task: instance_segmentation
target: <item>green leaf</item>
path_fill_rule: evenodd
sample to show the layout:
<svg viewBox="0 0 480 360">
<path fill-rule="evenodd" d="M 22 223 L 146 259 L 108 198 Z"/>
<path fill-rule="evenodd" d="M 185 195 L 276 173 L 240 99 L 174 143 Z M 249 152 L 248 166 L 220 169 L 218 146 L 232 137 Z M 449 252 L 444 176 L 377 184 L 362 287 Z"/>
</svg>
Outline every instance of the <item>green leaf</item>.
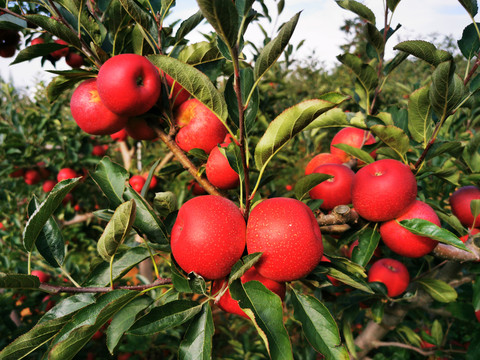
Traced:
<svg viewBox="0 0 480 360">
<path fill-rule="evenodd" d="M 357 356 L 352 329 L 352 322 L 347 320 L 344 316 L 344 318 L 342 322 L 342 332 L 345 340 L 345 344 L 347 348 L 347 349 L 355 359 Z"/>
<path fill-rule="evenodd" d="M 204 19 L 202 14 L 199 10 L 197 12 L 182 22 L 179 27 L 175 35 L 175 40 L 177 43 L 184 39 L 186 35 L 190 33 L 196 26 L 200 24 L 203 19 Z"/>
<path fill-rule="evenodd" d="M 86 71 L 82 71 L 74 70 L 76 72 L 65 73 L 52 79 L 47 87 L 47 98 L 50 103 L 52 103 L 60 97 L 64 93 L 68 90 L 73 89 L 75 85 L 79 82 L 87 79 L 92 77 L 92 73 Z M 71 75 L 76 74 L 75 77 Z"/>
<path fill-rule="evenodd" d="M 302 200 L 309 192 L 311 190 L 320 183 L 334 177 L 332 175 L 319 173 L 313 173 L 308 175 L 307 175 L 298 180 L 295 186 L 294 190 L 295 196 L 298 200 Z"/>
<path fill-rule="evenodd" d="M 465 88 L 463 82 L 458 75 L 454 74 L 455 65 L 452 60 L 451 61 L 443 62 L 437 66 L 432 76 L 432 82 L 429 94 L 430 96 L 430 101 L 435 112 L 440 119 L 443 119 L 449 116 L 462 99 L 465 92 Z"/>
<path fill-rule="evenodd" d="M 321 274 L 328 275 L 340 281 L 345 284 L 370 294 L 374 293 L 366 282 L 362 277 L 366 277 L 365 270 L 357 264 L 352 262 L 348 259 L 337 257 L 333 257 L 336 261 L 333 263 L 325 263 L 321 265 L 317 266 L 316 270 L 314 270 L 314 275 L 320 272 Z M 355 266 L 358 268 L 357 270 L 353 267 Z"/>
<path fill-rule="evenodd" d="M 424 278 L 417 281 L 431 297 L 437 301 L 447 303 L 456 301 L 458 295 L 454 288 L 445 282 L 441 280 L 435 279 Z"/>
<path fill-rule="evenodd" d="M 359 58 L 353 54 L 347 53 L 342 55 L 337 56 L 337 58 L 340 62 L 346 66 L 351 69 L 356 76 L 363 89 L 367 92 L 367 97 L 377 87 L 378 83 L 378 77 L 377 73 L 374 68 L 370 65 L 365 63 Z"/>
<path fill-rule="evenodd" d="M 152 63 L 170 76 L 188 92 L 215 113 L 225 126 L 228 115 L 228 109 L 223 96 L 215 87 L 208 77 L 203 73 L 192 66 L 170 57 L 162 55 L 153 55 L 148 57 Z"/>
<path fill-rule="evenodd" d="M 339 108 L 333 108 L 319 116 L 312 122 L 306 127 L 306 130 L 310 130 L 320 128 L 340 127 L 345 126 L 349 126 L 350 124 L 347 119 L 347 117 L 343 110 Z"/>
<path fill-rule="evenodd" d="M 376 27 L 377 26 L 370 24 L 372 23 L 367 23 L 367 29 L 366 33 L 368 42 L 374 47 L 377 54 L 381 54 L 384 50 L 385 45 L 383 37 L 383 33 L 380 32 Z"/>
<path fill-rule="evenodd" d="M 335 93 L 328 93 L 323 95 L 320 99 L 308 100 L 289 108 L 283 112 L 269 124 L 267 129 L 255 148 L 255 161 L 258 169 L 264 168 L 277 152 L 281 150 L 293 137 L 302 131 L 321 114 L 343 102 L 348 97 Z"/>
<path fill-rule="evenodd" d="M 21 50 L 17 55 L 15 59 L 10 65 L 21 63 L 22 62 L 31 60 L 35 58 L 48 55 L 52 52 L 56 50 L 62 49 L 66 47 L 66 45 L 59 44 L 55 43 L 42 43 L 44 44 L 39 44 L 27 47 Z"/>
<path fill-rule="evenodd" d="M 95 298 L 94 294 L 88 293 L 80 293 L 68 297 L 62 300 L 46 313 L 44 315 L 39 321 L 38 324 L 64 317 L 70 315 L 87 306 L 91 304 L 95 303 Z"/>
<path fill-rule="evenodd" d="M 42 231 L 44 226 L 50 218 L 53 213 L 60 204 L 64 198 L 77 184 L 81 177 L 64 180 L 56 184 L 47 197 L 36 209 L 28 221 L 23 232 L 23 243 L 27 252 L 32 252 L 35 242 Z"/>
<path fill-rule="evenodd" d="M 264 285 L 257 281 L 250 281 L 244 284 L 238 279 L 230 284 L 230 294 L 234 300 L 239 300 L 239 305 L 250 318 L 253 322 L 260 336 L 264 342 L 271 358 L 278 360 L 289 359 L 293 360 L 292 348 L 288 334 L 283 323 L 283 312 L 282 301 L 279 296 L 267 289 Z"/>
<path fill-rule="evenodd" d="M 166 227 L 150 205 L 146 200 L 130 187 L 127 187 L 124 193 L 124 198 L 127 200 L 135 199 L 136 207 L 136 217 L 133 225 L 137 232 L 145 234 L 150 241 L 163 246 L 166 252 L 169 248 L 169 242 Z"/>
<path fill-rule="evenodd" d="M 113 274 L 113 281 L 117 280 L 123 276 L 136 265 L 150 256 L 149 250 L 144 247 L 138 246 L 139 247 L 132 248 L 122 253 L 117 254 L 114 259 L 112 270 Z M 93 269 L 83 284 L 85 286 L 107 286 L 110 282 L 110 264 L 102 261 L 96 266 Z"/>
<path fill-rule="evenodd" d="M 52 267 L 59 267 L 62 265 L 65 258 L 65 242 L 59 227 L 51 215 L 43 227 L 35 243 L 37 250 Z M 37 198 L 34 195 L 28 206 L 28 213 L 29 217 L 32 216 L 40 204 Z"/>
<path fill-rule="evenodd" d="M 467 11 L 471 16 L 472 18 L 478 13 L 478 9 L 477 2 L 476 0 L 458 0 L 460 3 Z"/>
<path fill-rule="evenodd" d="M 67 26 L 60 22 L 47 16 L 38 15 L 24 15 L 28 22 L 29 21 L 45 30 L 50 33 L 65 41 L 69 44 L 77 48 L 77 49 L 81 49 L 82 45 L 76 33 L 68 28 Z"/>
<path fill-rule="evenodd" d="M 470 206 L 471 212 L 472 214 L 474 219 L 476 219 L 480 214 L 480 199 L 473 199 L 472 201 L 471 199 Z M 478 228 L 478 224 L 474 224 L 476 228 L 477 226 Z"/>
<path fill-rule="evenodd" d="M 439 345 L 441 345 L 443 338 L 443 332 L 441 323 L 437 320 L 434 320 L 431 330 L 431 335 L 434 339 L 435 340 L 434 344 Z"/>
<path fill-rule="evenodd" d="M 148 313 L 139 319 L 127 332 L 128 334 L 137 335 L 153 335 L 159 332 L 182 324 L 192 318 L 201 311 L 202 305 L 190 300 L 174 300 L 163 305 L 155 307 Z"/>
<path fill-rule="evenodd" d="M 154 203 L 154 207 L 156 211 L 160 214 L 160 216 L 164 217 L 176 210 L 177 210 L 177 198 L 175 194 L 170 191 L 165 192 L 161 192 L 155 193 Z"/>
<path fill-rule="evenodd" d="M 463 150 L 462 157 L 466 164 L 472 171 L 477 173 L 480 172 L 480 154 L 478 150 L 480 147 L 480 133 L 477 132 L 470 140 L 466 145 Z"/>
<path fill-rule="evenodd" d="M 258 82 L 275 63 L 283 52 L 285 48 L 288 44 L 297 24 L 300 14 L 301 13 L 296 13 L 288 22 L 283 24 L 276 38 L 269 42 L 263 49 L 260 53 L 255 63 L 254 72 L 256 82 Z"/>
<path fill-rule="evenodd" d="M 209 42 L 203 41 L 205 42 L 200 42 L 189 45 L 183 48 L 181 52 L 179 53 L 178 60 L 184 63 L 188 64 L 192 66 L 196 66 L 207 63 L 212 63 L 219 60 L 223 59 L 223 57 L 216 46 Z"/>
<path fill-rule="evenodd" d="M 356 263 L 362 266 L 366 266 L 369 262 L 372 257 L 374 252 L 378 245 L 380 238 L 379 232 L 371 228 L 367 228 L 361 234 L 359 238 L 359 244 L 353 249 L 352 254 L 352 260 Z"/>
<path fill-rule="evenodd" d="M 409 219 L 400 221 L 399 224 L 414 234 L 431 238 L 445 244 L 451 245 L 458 248 L 462 250 L 469 251 L 461 240 L 451 232 L 436 225 L 427 220 L 415 218 L 416 219 Z"/>
<path fill-rule="evenodd" d="M 359 148 L 346 144 L 334 144 L 333 146 L 342 150 L 348 154 L 366 163 L 367 164 L 373 163 L 375 160 L 368 152 Z"/>
<path fill-rule="evenodd" d="M 384 71 L 385 75 L 389 75 L 396 68 L 405 60 L 406 60 L 409 54 L 405 52 L 401 51 L 393 58 L 393 59 L 387 62 L 384 68 Z"/>
<path fill-rule="evenodd" d="M 125 188 L 125 184 L 129 177 L 128 171 L 121 166 L 111 161 L 110 157 L 104 157 L 97 165 L 95 172 L 89 174 L 91 177 L 100 188 L 109 201 L 111 206 L 115 208 L 124 202 L 123 199 L 123 195 Z"/>
<path fill-rule="evenodd" d="M 140 25 L 149 36 L 150 39 L 157 43 L 158 43 L 158 33 L 155 20 L 149 11 L 147 11 L 147 7 L 141 6 L 133 0 L 119 0 L 125 10 L 132 18 L 138 25 Z"/>
<path fill-rule="evenodd" d="M 32 275 L 20 274 L 9 274 L 0 272 L 0 289 L 11 288 L 26 288 L 24 289 L 30 288 L 35 289 L 40 286 L 40 282 L 38 277 Z"/>
<path fill-rule="evenodd" d="M 214 332 L 214 325 L 211 308 L 209 302 L 205 302 L 202 307 L 201 311 L 193 318 L 180 344 L 178 356 L 180 360 L 207 360 L 211 359 L 212 351 L 212 340 Z"/>
<path fill-rule="evenodd" d="M 68 360 L 73 359 L 78 352 L 88 343 L 93 335 L 116 313 L 136 297 L 138 296 L 139 292 L 124 290 L 114 290 L 99 297 L 96 302 L 80 310 L 71 321 L 67 323 L 55 337 L 50 346 L 49 359 L 54 360 Z"/>
<path fill-rule="evenodd" d="M 376 21 L 374 13 L 366 6 L 361 3 L 358 2 L 353 0 L 336 0 L 336 2 L 339 6 L 356 14 L 363 19 L 372 24 L 375 25 L 375 21 Z"/>
<path fill-rule="evenodd" d="M 401 0 L 387 0 L 387 6 L 390 11 L 394 12 L 396 8 Z"/>
<path fill-rule="evenodd" d="M 106 332 L 107 337 L 106 342 L 109 351 L 112 355 L 123 335 L 134 323 L 137 315 L 153 303 L 153 299 L 147 296 L 142 296 L 133 300 L 119 311 L 114 316 Z"/>
<path fill-rule="evenodd" d="M 349 359 L 349 355 L 344 346 L 341 345 L 341 340 L 338 328 L 334 318 L 323 304 L 313 296 L 304 295 L 293 290 L 291 299 L 294 309 L 294 316 L 296 320 L 301 322 L 303 331 L 308 341 L 314 348 L 328 359 L 343 360 Z"/>
<path fill-rule="evenodd" d="M 133 199 L 118 206 L 109 222 L 105 228 L 97 244 L 97 250 L 100 255 L 105 261 L 109 262 L 116 253 L 119 247 L 128 235 L 135 219 L 136 209 L 135 201 Z"/>
<path fill-rule="evenodd" d="M 431 117 L 432 113 L 429 97 L 429 87 L 425 86 L 417 90 L 410 95 L 408 107 L 408 128 L 411 135 L 414 140 L 420 143 L 423 143 L 423 147 L 426 147 L 433 133 L 434 127 L 433 121 Z"/>
<path fill-rule="evenodd" d="M 403 130 L 395 126 L 391 125 L 386 126 L 380 125 L 375 125 L 370 128 L 370 131 L 389 147 L 397 153 L 402 157 L 406 154 L 410 147 L 410 142 L 408 137 Z"/>
<path fill-rule="evenodd" d="M 418 58 L 421 59 L 434 66 L 436 66 L 445 61 L 452 60 L 452 55 L 447 52 L 442 50 L 438 50 L 433 44 L 426 41 L 420 40 L 408 40 L 410 41 L 405 41 L 398 44 L 394 47 L 395 50 L 399 50 L 409 54 L 413 55 Z"/>
<path fill-rule="evenodd" d="M 234 3 L 230 1 L 216 0 L 197 0 L 198 5 L 203 15 L 212 26 L 216 32 L 223 40 L 227 44 L 230 49 L 234 48 L 237 42 L 238 32 L 238 14 Z"/>
<path fill-rule="evenodd" d="M 480 48 L 480 41 L 478 35 L 476 31 L 475 25 L 473 23 L 464 28 L 461 39 L 457 41 L 458 46 L 460 50 L 464 56 L 467 60 L 471 60 L 478 52 Z M 480 25 L 480 23 L 476 23 L 477 27 Z"/>
<path fill-rule="evenodd" d="M 480 276 L 477 276 L 475 281 L 472 283 L 473 291 L 472 304 L 475 311 L 479 311 L 480 309 Z"/>
<path fill-rule="evenodd" d="M 259 260 L 262 254 L 261 252 L 257 252 L 255 253 L 249 254 L 245 256 L 236 262 L 232 267 L 229 278 L 229 284 L 231 284 L 234 280 L 238 279 Z"/>
</svg>

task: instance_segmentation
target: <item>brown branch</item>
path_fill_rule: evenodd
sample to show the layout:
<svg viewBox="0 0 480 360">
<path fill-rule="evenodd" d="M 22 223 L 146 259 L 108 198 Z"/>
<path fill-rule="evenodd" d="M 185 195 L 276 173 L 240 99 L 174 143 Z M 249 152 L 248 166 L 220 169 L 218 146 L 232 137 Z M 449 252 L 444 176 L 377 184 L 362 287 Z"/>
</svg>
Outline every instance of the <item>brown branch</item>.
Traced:
<svg viewBox="0 0 480 360">
<path fill-rule="evenodd" d="M 435 350 L 423 350 L 420 348 L 411 345 L 398 342 L 386 342 L 376 341 L 372 344 L 375 348 L 382 347 L 397 347 L 406 349 L 414 351 L 424 356 L 427 356 L 435 354 Z"/>
<path fill-rule="evenodd" d="M 471 252 L 465 251 L 450 245 L 439 243 L 433 251 L 434 255 L 438 257 L 451 260 L 462 261 L 480 261 L 480 249 L 471 242 L 469 243 L 467 240 L 466 246 Z"/>
<path fill-rule="evenodd" d="M 144 285 L 122 286 L 117 286 L 112 289 L 111 287 L 68 287 L 44 283 L 40 284 L 39 289 L 47 292 L 55 294 L 62 293 L 105 293 L 109 292 L 113 290 L 120 289 L 136 291 L 141 291 L 148 290 L 155 287 L 162 285 L 171 284 L 172 282 L 171 278 L 161 278 L 154 281 L 153 283 Z"/>
<path fill-rule="evenodd" d="M 86 213 L 84 214 L 78 214 L 73 218 L 71 220 L 65 221 L 62 224 L 62 226 L 67 226 L 79 223 L 85 222 L 94 217 L 94 214 L 92 213 Z"/>
<path fill-rule="evenodd" d="M 320 213 L 316 216 L 318 224 L 321 226 L 341 225 L 348 224 L 356 224 L 359 219 L 358 213 L 353 209 L 346 205 L 338 205 L 328 214 Z"/>
</svg>

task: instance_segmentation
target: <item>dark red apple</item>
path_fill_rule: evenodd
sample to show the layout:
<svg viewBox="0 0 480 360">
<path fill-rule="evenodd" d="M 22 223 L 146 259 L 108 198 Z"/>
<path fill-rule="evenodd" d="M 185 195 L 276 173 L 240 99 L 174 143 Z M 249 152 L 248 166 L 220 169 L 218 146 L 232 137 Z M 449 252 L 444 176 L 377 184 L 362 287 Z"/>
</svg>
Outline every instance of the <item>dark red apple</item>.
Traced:
<svg viewBox="0 0 480 360">
<path fill-rule="evenodd" d="M 404 264 L 394 259 L 388 258 L 384 258 L 374 262 L 368 272 L 368 282 L 381 282 L 387 287 L 387 293 L 389 297 L 395 297 L 403 293 L 407 288 L 410 282 L 410 278 L 408 270 Z"/>
<path fill-rule="evenodd" d="M 463 225 L 470 228 L 474 226 L 475 227 L 480 228 L 480 214 L 474 219 L 471 209 L 471 200 L 480 200 L 480 189 L 475 186 L 465 186 L 456 190 L 450 197 L 449 201 L 452 209 L 452 213 L 458 218 Z"/>
<path fill-rule="evenodd" d="M 145 178 L 140 175 L 134 175 L 129 179 L 129 183 L 132 187 L 133 189 L 139 193 L 140 193 L 146 181 Z"/>
</svg>

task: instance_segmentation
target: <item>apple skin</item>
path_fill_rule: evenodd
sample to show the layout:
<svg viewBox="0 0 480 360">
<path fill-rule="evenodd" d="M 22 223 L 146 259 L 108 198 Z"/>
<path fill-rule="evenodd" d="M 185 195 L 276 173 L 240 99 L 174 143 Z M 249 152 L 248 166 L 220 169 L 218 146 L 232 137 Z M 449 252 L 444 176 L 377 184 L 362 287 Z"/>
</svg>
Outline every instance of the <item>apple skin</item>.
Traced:
<svg viewBox="0 0 480 360">
<path fill-rule="evenodd" d="M 110 134 L 111 139 L 118 142 L 125 141 L 127 140 L 128 134 L 125 128 L 120 130 L 119 131 L 112 134 Z"/>
<path fill-rule="evenodd" d="M 394 219 L 380 224 L 380 234 L 383 241 L 392 251 L 400 255 L 411 258 L 418 258 L 430 253 L 437 245 L 439 242 L 430 238 L 414 234 L 397 223 L 403 220 L 416 218 L 426 220 L 431 222 L 438 226 L 442 225 L 434 210 L 427 204 L 419 200 L 415 200 L 412 205 L 408 207 L 406 211 Z"/>
<path fill-rule="evenodd" d="M 28 169 L 30 170 L 26 170 L 23 176 L 24 178 L 25 183 L 29 185 L 34 185 L 40 182 L 42 179 L 41 175 L 39 171 L 34 169 Z"/>
<path fill-rule="evenodd" d="M 68 55 L 69 53 L 68 43 L 63 40 L 59 39 L 54 41 L 54 42 L 58 44 L 64 45 L 67 47 L 57 50 L 56 50 L 51 53 L 50 52 L 51 57 L 55 60 L 59 60 L 59 59 Z"/>
<path fill-rule="evenodd" d="M 106 107 L 115 113 L 124 116 L 138 116 L 150 110 L 155 104 L 160 96 L 161 86 L 161 81 L 160 76 L 155 66 L 146 58 L 142 56 L 134 54 L 121 54 L 108 59 L 101 67 L 98 74 L 97 80 L 99 95 Z"/>
<path fill-rule="evenodd" d="M 133 189 L 139 193 L 140 193 L 146 181 L 144 177 L 140 175 L 134 175 L 129 179 L 129 183 L 132 187 Z"/>
<path fill-rule="evenodd" d="M 465 186 L 460 188 L 453 192 L 449 199 L 450 204 L 451 206 L 452 212 L 459 220 L 463 225 L 470 228 L 473 226 L 474 220 L 471 210 L 470 204 L 472 200 L 480 200 L 480 189 L 475 186 Z M 475 220 L 475 227 L 480 229 L 480 215 L 478 215 Z"/>
<path fill-rule="evenodd" d="M 145 119 L 139 118 L 130 118 L 127 122 L 125 129 L 129 136 L 136 140 L 142 140 L 153 141 L 158 137 L 154 129 L 150 127 L 147 123 Z"/>
<path fill-rule="evenodd" d="M 65 60 L 67 64 L 68 65 L 73 68 L 80 68 L 84 63 L 83 57 L 77 53 L 71 52 L 69 53 L 68 53 Z"/>
<path fill-rule="evenodd" d="M 43 38 L 39 37 L 36 38 L 31 40 L 31 43 L 30 43 L 32 46 L 45 43 L 45 40 Z"/>
<path fill-rule="evenodd" d="M 165 76 L 167 83 L 171 89 L 173 84 L 173 89 L 170 90 L 172 98 L 173 99 L 174 99 L 173 107 L 176 108 L 189 99 L 191 95 L 177 82 L 167 74 L 165 74 Z"/>
<path fill-rule="evenodd" d="M 43 183 L 42 187 L 43 191 L 47 193 L 51 191 L 57 183 L 55 180 L 47 180 Z"/>
<path fill-rule="evenodd" d="M 258 281 L 264 285 L 268 289 L 279 296 L 283 301 L 285 297 L 286 289 L 285 283 L 277 282 L 266 278 L 259 274 L 253 266 L 245 272 L 240 279 L 243 284 L 250 281 Z M 250 319 L 246 313 L 242 310 L 237 301 L 232 298 L 229 289 L 228 289 L 216 304 L 225 312 L 236 314 L 245 318 Z M 224 279 L 213 281 L 211 292 L 212 295 L 220 291 L 223 285 L 227 281 Z"/>
<path fill-rule="evenodd" d="M 76 171 L 70 168 L 64 168 L 60 170 L 57 175 L 57 181 L 59 182 L 63 180 L 70 179 L 77 177 L 78 177 L 78 175 Z"/>
<path fill-rule="evenodd" d="M 176 125 L 180 128 L 176 136 L 176 141 L 180 148 L 187 152 L 195 148 L 203 149 L 208 155 L 212 149 L 222 142 L 227 134 L 227 130 L 218 117 L 197 99 L 189 99 L 180 105 L 175 112 L 175 119 Z"/>
<path fill-rule="evenodd" d="M 33 270 L 32 272 L 31 270 L 31 275 L 37 276 L 39 279 L 41 283 L 45 283 L 49 281 L 50 279 L 50 275 L 40 270 Z"/>
<path fill-rule="evenodd" d="M 391 159 L 379 160 L 367 165 L 359 170 L 354 177 L 352 187 L 352 202 L 353 206 L 360 216 L 367 220 L 376 222 L 391 220 L 403 213 L 407 207 L 411 205 L 415 199 L 417 194 L 417 186 L 415 177 L 409 167 L 399 161 Z"/>
<path fill-rule="evenodd" d="M 187 186 L 190 191 L 191 189 L 192 194 L 196 196 L 203 195 L 207 194 L 206 190 L 199 184 L 195 180 L 191 180 Z"/>
<path fill-rule="evenodd" d="M 214 147 L 211 151 L 208 158 L 205 169 L 207 178 L 211 184 L 215 186 L 220 189 L 228 190 L 229 189 L 233 189 L 239 187 L 240 181 L 238 173 L 233 170 L 225 156 L 221 153 L 218 147 Z M 229 146 L 224 142 L 219 146 L 224 147 Z"/>
<path fill-rule="evenodd" d="M 314 169 L 313 173 L 316 173 L 333 175 L 334 177 L 326 180 L 314 187 L 309 193 L 312 199 L 323 199 L 323 203 L 321 204 L 320 208 L 324 210 L 331 210 L 338 205 L 347 205 L 351 203 L 352 199 L 351 192 L 352 184 L 355 174 L 350 168 L 341 164 L 323 164 Z"/>
<path fill-rule="evenodd" d="M 229 274 L 232 266 L 240 259 L 245 248 L 246 226 L 244 218 L 240 210 L 231 200 L 218 196 L 206 195 L 192 198 L 181 206 L 171 233 L 171 244 L 172 254 L 180 267 L 187 273 L 194 272 L 207 279 L 212 280 L 223 278 Z"/>
<path fill-rule="evenodd" d="M 341 159 L 337 156 L 330 153 L 322 153 L 318 154 L 310 160 L 305 169 L 305 175 L 309 175 L 310 174 L 319 166 L 325 164 L 342 164 L 342 163 Z"/>
<path fill-rule="evenodd" d="M 296 280 L 302 278 L 312 271 L 322 258 L 323 252 L 322 236 L 319 226 L 313 213 L 307 205 L 295 199 L 278 197 L 265 200 L 254 207 L 250 214 L 247 226 L 247 247 L 248 253 L 263 252 L 262 257 L 254 266 L 262 276 L 279 282 Z"/>
<path fill-rule="evenodd" d="M 368 282 L 380 282 L 386 285 L 388 297 L 395 297 L 403 293 L 408 287 L 410 281 L 410 277 L 408 270 L 404 264 L 394 259 L 388 258 L 384 258 L 374 262 L 368 272 Z"/>
<path fill-rule="evenodd" d="M 475 315 L 478 322 L 480 322 L 480 310 L 476 310 L 478 311 L 475 311 Z"/>
<path fill-rule="evenodd" d="M 346 144 L 360 149 L 364 144 L 366 145 L 375 144 L 375 139 L 372 134 L 365 130 L 352 127 L 345 127 L 336 133 L 333 138 L 331 142 L 330 149 L 330 153 L 337 156 L 342 162 L 348 162 L 352 157 L 348 154 L 342 150 L 333 146 L 337 144 Z M 369 154 L 374 158 L 376 157 L 376 152 L 374 151 Z M 362 165 L 364 163 L 359 161 Z"/>
<path fill-rule="evenodd" d="M 72 95 L 70 103 L 70 107 L 72 115 L 78 126 L 87 133 L 93 135 L 104 135 L 116 133 L 126 126 L 128 118 L 115 114 L 106 107 L 100 99 L 97 87 L 97 83 L 95 79 L 89 79 L 84 81 L 77 87 Z"/>
</svg>

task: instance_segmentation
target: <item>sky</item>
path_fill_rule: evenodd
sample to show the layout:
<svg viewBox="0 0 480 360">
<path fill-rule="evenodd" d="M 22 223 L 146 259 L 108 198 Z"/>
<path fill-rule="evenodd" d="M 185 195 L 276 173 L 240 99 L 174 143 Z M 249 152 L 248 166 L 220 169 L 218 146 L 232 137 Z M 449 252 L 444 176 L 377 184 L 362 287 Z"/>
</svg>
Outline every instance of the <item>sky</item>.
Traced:
<svg viewBox="0 0 480 360">
<path fill-rule="evenodd" d="M 345 43 L 345 35 L 340 29 L 346 19 L 355 17 L 352 13 L 339 7 L 334 0 L 285 0 L 285 9 L 277 18 L 276 0 L 266 0 L 270 13 L 276 24 L 262 23 L 265 29 L 273 38 L 279 25 L 289 20 L 295 13 L 302 11 L 299 21 L 291 41 L 294 46 L 304 39 L 304 44 L 299 50 L 295 57 L 299 60 L 313 54 L 317 59 L 329 68 L 337 64 L 336 56 L 341 53 L 340 46 Z M 419 39 L 432 39 L 432 34 L 453 36 L 456 40 L 460 39 L 464 28 L 471 23 L 469 16 L 457 0 L 401 0 L 394 14 L 391 25 L 395 27 L 399 24 L 403 25 L 390 40 L 386 52 L 387 59 L 394 56 L 393 46 L 401 41 Z M 37 81 L 48 82 L 53 75 L 45 71 L 54 68 L 47 62 L 43 69 L 40 65 L 40 59 L 9 66 L 14 58 L 0 58 L 0 75 L 3 79 L 14 83 L 16 88 L 28 90 L 33 88 Z M 182 20 L 187 18 L 198 10 L 196 0 L 177 0 L 172 16 L 172 22 L 176 18 Z M 377 19 L 378 28 L 383 28 L 383 0 L 359 0 L 373 11 Z M 263 38 L 262 33 L 255 24 L 247 30 L 246 38 L 259 46 Z M 211 28 L 208 24 L 202 24 L 195 33 L 191 33 L 187 38 L 193 42 L 205 40 L 200 32 L 209 32 Z M 57 70 L 69 69 L 63 58 L 57 64 Z M 254 8 L 259 10 L 259 5 L 255 3 Z"/>
</svg>

